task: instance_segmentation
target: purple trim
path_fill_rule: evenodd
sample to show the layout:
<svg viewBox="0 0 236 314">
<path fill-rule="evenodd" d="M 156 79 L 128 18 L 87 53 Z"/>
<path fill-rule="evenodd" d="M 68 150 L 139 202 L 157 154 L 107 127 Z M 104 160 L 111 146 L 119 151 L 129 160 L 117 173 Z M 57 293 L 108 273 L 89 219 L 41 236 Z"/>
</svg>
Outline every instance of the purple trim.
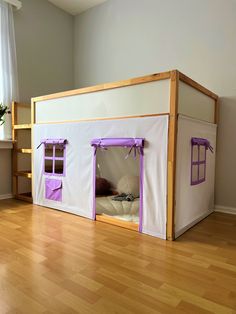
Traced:
<svg viewBox="0 0 236 314">
<path fill-rule="evenodd" d="M 91 143 L 92 146 L 101 147 L 119 146 L 124 147 L 133 147 L 131 146 L 140 147 L 144 147 L 144 138 L 98 138 L 92 140 Z"/>
<path fill-rule="evenodd" d="M 206 149 L 210 149 L 210 150 L 213 154 L 213 148 L 208 140 L 203 138 L 197 138 L 193 137 L 192 139 L 191 137 L 191 144 L 194 145 L 201 145 L 206 147 Z"/>
<path fill-rule="evenodd" d="M 201 183 L 205 181 L 206 179 L 206 157 L 207 159 L 206 151 L 209 149 L 213 154 L 213 148 L 208 140 L 203 138 L 197 138 L 193 137 L 192 139 L 191 137 L 191 185 L 196 185 Z M 193 151 L 195 146 L 197 146 L 198 150 L 198 159 L 197 161 L 193 160 Z M 200 147 L 204 147 L 205 148 L 204 159 L 202 160 L 200 160 Z M 194 166 L 197 167 L 197 179 L 194 180 L 193 175 L 193 168 Z M 200 166 L 203 165 L 204 165 L 203 177 L 201 179 L 200 174 Z"/>
<path fill-rule="evenodd" d="M 142 232 L 143 226 L 143 188 L 144 166 L 144 138 L 101 138 L 99 139 L 93 139 L 91 142 L 91 147 L 92 145 L 94 149 L 93 158 L 93 211 L 92 216 L 95 221 L 96 217 L 96 163 L 96 156 L 97 148 L 102 148 L 111 147 L 131 147 L 131 148 L 126 158 L 130 155 L 133 147 L 134 149 L 134 156 L 136 156 L 136 150 L 137 148 L 140 154 L 140 170 L 139 168 L 140 174 L 140 197 L 139 220 L 139 232 Z"/>
<path fill-rule="evenodd" d="M 40 142 L 43 144 L 54 144 L 54 145 L 58 144 L 60 145 L 69 143 L 67 141 L 67 139 L 45 139 Z"/>
<path fill-rule="evenodd" d="M 37 148 L 38 148 L 43 144 L 44 144 L 44 148 L 43 161 L 44 159 L 43 166 L 43 174 L 50 176 L 65 176 L 66 172 L 66 166 L 65 168 L 66 162 L 66 144 L 69 142 L 65 139 L 48 139 L 46 140 L 42 140 L 40 144 Z M 56 173 L 55 170 L 55 161 L 56 161 L 59 160 L 63 161 L 63 173 Z M 46 172 L 45 169 L 45 160 L 52 160 L 53 165 L 52 166 L 52 172 Z M 60 145 L 62 147 L 63 153 L 63 157 L 56 157 L 56 145 Z M 53 145 L 53 153 L 52 157 L 48 156 L 46 156 L 46 151 L 47 145 Z"/>
<path fill-rule="evenodd" d="M 143 148 L 141 148 L 140 153 L 141 153 L 140 156 L 140 200 L 139 217 L 139 232 L 142 233 L 143 225 L 143 189 L 144 183 L 143 185 L 144 175 L 144 155 Z"/>
</svg>

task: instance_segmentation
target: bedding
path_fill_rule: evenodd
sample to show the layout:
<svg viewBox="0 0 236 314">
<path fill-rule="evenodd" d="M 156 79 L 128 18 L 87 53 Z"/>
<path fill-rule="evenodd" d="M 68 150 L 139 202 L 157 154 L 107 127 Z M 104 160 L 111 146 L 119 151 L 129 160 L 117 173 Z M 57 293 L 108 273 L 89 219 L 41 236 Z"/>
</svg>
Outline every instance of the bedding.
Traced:
<svg viewBox="0 0 236 314">
<path fill-rule="evenodd" d="M 140 200 L 141 199 L 137 198 L 133 201 L 116 201 L 112 199 L 115 196 L 105 196 L 103 197 L 96 197 L 96 214 L 100 214 L 112 216 L 114 218 L 116 218 L 127 221 L 132 221 L 138 223 L 139 219 L 139 210 Z"/>
<path fill-rule="evenodd" d="M 112 215 L 112 219 L 113 218 L 114 218 L 125 221 L 129 222 L 133 222 L 134 223 L 139 224 L 139 216 L 137 215 L 130 215 L 126 214 L 128 215 Z M 106 216 L 107 216 L 111 217 L 111 215 L 103 214 L 101 215 Z"/>
</svg>

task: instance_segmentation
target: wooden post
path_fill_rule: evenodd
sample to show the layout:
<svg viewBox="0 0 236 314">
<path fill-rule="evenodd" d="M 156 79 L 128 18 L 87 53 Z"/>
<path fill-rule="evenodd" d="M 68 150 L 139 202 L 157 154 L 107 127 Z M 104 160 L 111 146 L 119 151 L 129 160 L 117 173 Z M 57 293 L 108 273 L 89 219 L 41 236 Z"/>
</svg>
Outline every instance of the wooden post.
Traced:
<svg viewBox="0 0 236 314">
<path fill-rule="evenodd" d="M 34 133 L 35 115 L 35 103 L 34 99 L 31 99 L 31 189 L 32 197 L 33 199 L 34 191 Z"/>
<path fill-rule="evenodd" d="M 17 170 L 17 133 L 14 128 L 14 125 L 17 124 L 17 107 L 16 109 L 17 103 L 13 101 L 12 104 L 12 110 L 11 108 L 12 114 L 12 138 L 13 142 L 12 159 L 12 175 L 13 180 L 12 182 L 13 196 L 15 197 L 18 193 L 18 177 L 14 175 Z"/>
<path fill-rule="evenodd" d="M 178 99 L 179 77 L 179 72 L 176 70 L 171 71 L 170 94 L 170 110 L 169 123 L 168 146 L 168 169 L 167 182 L 168 180 L 167 187 L 167 240 L 174 240 L 175 236 L 175 194 L 176 160 L 177 134 L 177 125 L 178 103 Z"/>
<path fill-rule="evenodd" d="M 216 99 L 215 100 L 215 104 L 214 119 L 214 123 L 217 124 L 218 124 L 219 114 L 219 102 L 218 98 Z"/>
</svg>

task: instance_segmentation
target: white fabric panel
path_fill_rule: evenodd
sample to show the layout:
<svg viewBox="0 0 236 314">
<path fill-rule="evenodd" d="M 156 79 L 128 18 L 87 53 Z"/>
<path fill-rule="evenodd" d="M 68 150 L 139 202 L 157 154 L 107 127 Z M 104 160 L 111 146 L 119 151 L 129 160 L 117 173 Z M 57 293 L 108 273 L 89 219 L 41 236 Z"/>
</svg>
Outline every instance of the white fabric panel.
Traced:
<svg viewBox="0 0 236 314">
<path fill-rule="evenodd" d="M 33 139 L 34 147 L 34 196 L 33 194 L 34 203 L 40 205 L 58 209 L 77 214 L 85 217 L 92 218 L 93 190 L 92 182 L 93 174 L 93 150 L 89 143 L 93 138 L 108 137 L 144 137 L 146 140 L 144 151 L 144 195 L 143 218 L 143 232 L 149 234 L 165 238 L 166 236 L 166 212 L 167 158 L 168 120 L 168 115 L 164 116 L 115 120 L 109 120 L 86 122 L 39 125 L 34 125 Z M 46 176 L 42 174 L 43 156 L 43 145 L 37 151 L 36 147 L 44 138 L 64 138 L 68 140 L 68 144 L 66 150 L 66 176 L 62 177 L 63 185 L 63 190 L 62 203 L 45 199 L 45 180 Z"/>
<path fill-rule="evenodd" d="M 36 123 L 47 122 L 70 121 L 85 119 L 101 118 L 127 116 L 146 114 L 168 113 L 169 109 L 170 85 L 169 80 L 161 80 L 142 84 L 89 93 L 37 102 L 35 107 Z"/>
<path fill-rule="evenodd" d="M 179 92 L 178 113 L 201 120 L 206 121 L 212 123 L 214 123 L 214 119 L 215 103 L 214 99 L 211 98 L 192 87 L 187 84 L 180 81 L 179 84 Z"/>
<path fill-rule="evenodd" d="M 216 125 L 201 121 L 181 116 L 179 116 L 178 121 L 177 153 L 176 188 L 176 198 L 175 231 L 177 236 L 188 229 L 187 227 L 192 225 L 193 221 L 199 221 L 199 217 L 204 217 L 214 209 L 214 191 L 215 169 L 216 143 Z M 208 139 L 214 150 L 213 154 L 207 149 L 206 176 L 206 181 L 197 185 L 191 186 L 191 137 L 196 137 Z"/>
</svg>

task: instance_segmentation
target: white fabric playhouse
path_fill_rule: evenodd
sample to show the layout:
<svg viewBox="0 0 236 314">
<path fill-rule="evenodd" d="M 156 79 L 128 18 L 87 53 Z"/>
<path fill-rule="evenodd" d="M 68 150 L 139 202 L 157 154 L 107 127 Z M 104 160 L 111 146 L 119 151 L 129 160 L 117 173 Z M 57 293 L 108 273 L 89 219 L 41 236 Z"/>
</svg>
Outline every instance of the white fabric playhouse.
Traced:
<svg viewBox="0 0 236 314">
<path fill-rule="evenodd" d="M 33 156 L 32 160 L 33 200 L 35 204 L 69 212 L 85 217 L 113 224 L 165 239 L 173 240 L 213 211 L 214 201 L 214 177 L 216 146 L 217 96 L 205 88 L 179 72 L 176 70 L 114 83 L 107 84 L 39 97 L 32 99 L 33 134 L 32 138 Z"/>
</svg>

